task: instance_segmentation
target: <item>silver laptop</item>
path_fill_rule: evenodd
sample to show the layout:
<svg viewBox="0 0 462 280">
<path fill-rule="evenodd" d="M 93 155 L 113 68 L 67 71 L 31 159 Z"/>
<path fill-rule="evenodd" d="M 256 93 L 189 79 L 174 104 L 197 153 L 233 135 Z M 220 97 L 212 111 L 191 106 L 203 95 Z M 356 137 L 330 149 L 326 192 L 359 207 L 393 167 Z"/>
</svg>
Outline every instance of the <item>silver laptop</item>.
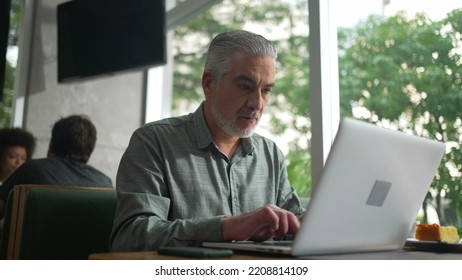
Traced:
<svg viewBox="0 0 462 280">
<path fill-rule="evenodd" d="M 367 252 L 393 251 L 401 249 L 404 245 L 445 151 L 445 144 L 435 141 L 379 127 L 369 123 L 345 117 L 341 122 L 318 185 L 315 187 L 300 229 L 291 246 L 252 242 L 204 242 L 203 246 L 288 254 L 299 256 Z"/>
</svg>

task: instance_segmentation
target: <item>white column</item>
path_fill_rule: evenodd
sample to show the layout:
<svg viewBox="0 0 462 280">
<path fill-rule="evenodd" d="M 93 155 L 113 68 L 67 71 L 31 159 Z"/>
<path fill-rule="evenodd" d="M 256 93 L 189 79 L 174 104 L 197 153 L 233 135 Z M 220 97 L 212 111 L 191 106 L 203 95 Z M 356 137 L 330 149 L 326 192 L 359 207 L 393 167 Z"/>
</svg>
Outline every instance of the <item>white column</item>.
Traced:
<svg viewBox="0 0 462 280">
<path fill-rule="evenodd" d="M 337 131 L 340 116 L 339 109 L 338 63 L 337 38 L 337 34 L 336 25 L 330 11 L 330 0 L 309 0 L 309 32 L 310 68 L 310 78 L 311 104 L 310 111 L 312 127 L 311 128 L 312 136 L 311 157 L 312 178 L 313 190 L 315 189 Z"/>
</svg>

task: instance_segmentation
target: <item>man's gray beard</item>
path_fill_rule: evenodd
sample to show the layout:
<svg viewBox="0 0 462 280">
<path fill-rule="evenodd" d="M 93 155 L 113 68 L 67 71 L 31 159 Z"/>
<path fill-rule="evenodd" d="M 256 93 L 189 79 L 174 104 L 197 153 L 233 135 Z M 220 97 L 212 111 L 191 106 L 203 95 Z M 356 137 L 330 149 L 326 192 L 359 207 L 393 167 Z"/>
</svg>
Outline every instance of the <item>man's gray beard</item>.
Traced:
<svg viewBox="0 0 462 280">
<path fill-rule="evenodd" d="M 244 129 L 239 129 L 232 120 L 226 120 L 223 115 L 216 101 L 216 100 L 215 96 L 212 101 L 212 108 L 211 106 L 212 115 L 214 118 L 219 127 L 227 133 L 233 136 L 235 136 L 241 138 L 247 138 L 251 136 L 254 132 L 254 128 Z"/>
</svg>

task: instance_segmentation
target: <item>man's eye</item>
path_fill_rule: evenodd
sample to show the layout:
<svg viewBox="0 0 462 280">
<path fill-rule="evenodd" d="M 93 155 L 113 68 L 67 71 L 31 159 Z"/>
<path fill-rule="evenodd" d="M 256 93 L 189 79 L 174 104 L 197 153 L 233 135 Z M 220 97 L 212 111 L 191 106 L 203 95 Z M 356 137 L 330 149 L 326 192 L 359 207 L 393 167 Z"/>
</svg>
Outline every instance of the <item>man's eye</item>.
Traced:
<svg viewBox="0 0 462 280">
<path fill-rule="evenodd" d="M 238 84 L 238 87 L 243 90 L 246 90 L 251 89 L 249 88 L 251 87 L 246 84 Z"/>
<path fill-rule="evenodd" d="M 262 88 L 262 93 L 265 94 L 270 94 L 272 92 L 272 88 L 264 88 L 263 90 Z"/>
</svg>

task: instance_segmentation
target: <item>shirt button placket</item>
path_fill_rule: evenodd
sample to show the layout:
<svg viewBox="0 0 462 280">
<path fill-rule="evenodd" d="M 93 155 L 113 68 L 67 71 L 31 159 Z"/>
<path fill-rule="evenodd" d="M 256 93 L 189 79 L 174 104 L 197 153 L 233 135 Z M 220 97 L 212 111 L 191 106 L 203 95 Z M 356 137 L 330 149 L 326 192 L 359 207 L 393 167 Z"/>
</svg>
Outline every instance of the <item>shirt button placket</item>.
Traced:
<svg viewBox="0 0 462 280">
<path fill-rule="evenodd" d="M 231 166 L 230 169 L 229 177 L 230 179 L 231 199 L 232 203 L 232 211 L 233 215 L 238 215 L 240 214 L 239 195 L 239 188 L 236 183 L 235 176 L 233 170 L 233 166 Z"/>
</svg>

